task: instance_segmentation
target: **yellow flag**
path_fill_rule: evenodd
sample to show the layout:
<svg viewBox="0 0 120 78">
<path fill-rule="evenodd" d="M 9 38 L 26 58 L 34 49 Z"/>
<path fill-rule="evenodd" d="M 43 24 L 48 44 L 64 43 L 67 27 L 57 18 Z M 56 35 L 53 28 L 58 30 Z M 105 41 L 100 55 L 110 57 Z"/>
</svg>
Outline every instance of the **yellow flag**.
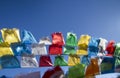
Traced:
<svg viewBox="0 0 120 78">
<path fill-rule="evenodd" d="M 80 57 L 78 55 L 74 54 L 70 54 L 68 58 L 68 66 L 73 66 L 80 63 Z"/>
<path fill-rule="evenodd" d="M 4 43 L 0 43 L 0 57 L 6 55 L 14 55 L 10 46 L 7 42 L 2 42 Z"/>
<path fill-rule="evenodd" d="M 92 36 L 86 35 L 81 35 L 81 36 L 78 42 L 78 46 L 83 49 L 86 49 L 88 47 L 89 41 L 91 37 Z"/>
<path fill-rule="evenodd" d="M 1 31 L 3 40 L 6 42 L 10 43 L 9 44 L 17 42 L 18 42 L 22 41 L 20 40 L 19 29 L 14 28 L 12 29 L 3 28 Z"/>
<path fill-rule="evenodd" d="M 88 55 L 88 52 L 86 48 L 86 50 L 84 49 L 80 49 L 78 50 L 77 50 L 76 54 L 79 55 Z"/>
</svg>

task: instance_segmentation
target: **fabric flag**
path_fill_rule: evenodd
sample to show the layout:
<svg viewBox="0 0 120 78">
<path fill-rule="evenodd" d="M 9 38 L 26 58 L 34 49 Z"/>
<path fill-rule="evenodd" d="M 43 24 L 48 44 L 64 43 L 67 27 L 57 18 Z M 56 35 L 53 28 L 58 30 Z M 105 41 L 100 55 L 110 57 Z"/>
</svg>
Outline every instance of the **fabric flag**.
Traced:
<svg viewBox="0 0 120 78">
<path fill-rule="evenodd" d="M 100 39 L 99 46 L 98 44 L 99 50 L 97 56 L 100 57 L 105 56 L 107 54 L 105 52 L 108 41 L 107 40 L 103 38 L 98 38 Z"/>
<path fill-rule="evenodd" d="M 95 38 L 92 37 L 90 40 L 88 47 L 88 55 L 91 59 L 91 57 L 96 57 L 98 53 L 99 48 L 98 47 L 100 40 L 101 39 Z"/>
<path fill-rule="evenodd" d="M 59 66 L 57 65 L 62 66 L 67 66 L 68 65 L 66 61 L 63 56 L 59 55 L 57 56 L 55 56 L 54 65 L 55 66 Z"/>
<path fill-rule="evenodd" d="M 15 56 L 11 55 L 5 55 L 1 57 L 0 56 L 0 61 L 2 68 L 19 68 L 20 66 L 20 64 L 18 60 Z"/>
<path fill-rule="evenodd" d="M 78 49 L 76 53 L 78 55 L 88 55 L 88 51 L 87 51 L 90 38 L 92 38 L 88 35 L 81 35 L 79 40 L 78 43 Z"/>
<path fill-rule="evenodd" d="M 10 45 L 15 56 L 20 56 L 24 54 L 31 54 L 31 52 L 27 47 L 27 46 L 21 43 L 11 43 L 11 45 Z"/>
<path fill-rule="evenodd" d="M 33 44 L 32 45 L 32 54 L 37 55 L 47 55 L 47 50 L 45 44 L 43 43 L 39 44 L 35 43 Z"/>
<path fill-rule="evenodd" d="M 115 70 L 118 70 L 115 72 L 120 72 L 120 43 L 117 43 L 116 46 L 114 54 L 115 58 L 116 56 L 115 65 Z"/>
<path fill-rule="evenodd" d="M 116 46 L 114 54 L 115 58 L 116 58 L 115 63 L 115 72 L 120 72 L 120 43 L 117 43 Z"/>
<path fill-rule="evenodd" d="M 62 54 L 62 46 L 52 44 L 52 45 L 49 46 L 49 54 L 54 55 Z"/>
<path fill-rule="evenodd" d="M 52 33 L 52 44 L 54 44 L 62 46 L 65 44 L 63 36 L 61 32 L 56 32 Z"/>
<path fill-rule="evenodd" d="M 49 38 L 50 37 L 44 37 L 40 39 L 39 44 L 44 43 L 46 45 L 51 45 L 52 43 Z"/>
<path fill-rule="evenodd" d="M 1 31 L 3 40 L 6 42 L 8 42 L 10 44 L 16 42 L 20 42 L 21 41 L 20 38 L 19 29 L 15 28 L 11 29 L 3 28 Z"/>
<path fill-rule="evenodd" d="M 53 66 L 52 62 L 49 55 L 45 55 L 47 56 L 40 56 L 39 67 L 44 67 L 49 66 Z"/>
<path fill-rule="evenodd" d="M 107 56 L 113 56 L 114 55 L 115 47 L 115 42 L 116 41 L 112 40 L 110 42 L 109 40 L 107 47 L 106 46 Z"/>
<path fill-rule="evenodd" d="M 22 38 L 22 43 L 27 44 L 37 43 L 36 39 L 34 37 L 30 31 L 25 30 L 22 32 L 23 40 Z"/>
<path fill-rule="evenodd" d="M 87 66 L 85 74 L 85 78 L 94 78 L 94 76 L 100 73 L 99 67 L 98 64 L 98 59 L 96 58 L 91 58 L 91 63 Z"/>
<path fill-rule="evenodd" d="M 6 55 L 14 55 L 10 46 L 7 42 L 3 42 L 1 43 L 0 44 L 0 57 Z"/>
<path fill-rule="evenodd" d="M 40 76 L 40 72 L 38 71 L 29 73 L 25 74 L 17 75 L 13 78 L 42 78 Z"/>
<path fill-rule="evenodd" d="M 3 41 L 0 37 L 0 43 L 4 42 Z"/>
<path fill-rule="evenodd" d="M 116 58 L 116 60 L 115 65 L 117 65 L 115 66 L 120 65 L 120 43 L 117 43 L 116 46 L 115 50 L 114 55 Z"/>
<path fill-rule="evenodd" d="M 75 50 L 76 51 L 74 47 L 66 46 L 64 48 L 64 54 L 75 54 Z"/>
<path fill-rule="evenodd" d="M 69 46 L 73 46 L 71 47 L 76 46 L 77 46 L 77 38 L 76 34 L 72 33 L 73 32 L 68 32 L 67 34 L 66 45 Z"/>
<path fill-rule="evenodd" d="M 88 47 L 90 51 L 97 52 L 98 52 L 99 48 L 98 47 L 100 40 L 101 39 L 95 38 L 92 37 L 90 40 Z"/>
<path fill-rule="evenodd" d="M 83 64 L 78 64 L 74 66 L 69 68 L 68 77 L 69 78 L 84 78 L 85 65 Z"/>
<path fill-rule="evenodd" d="M 98 65 L 100 66 L 102 62 L 103 58 L 104 57 L 106 56 L 101 56 L 103 57 L 99 56 L 101 57 L 97 57 L 98 61 Z"/>
<path fill-rule="evenodd" d="M 87 49 L 88 47 L 89 41 L 91 37 L 92 36 L 86 35 L 81 35 L 79 41 L 78 42 L 78 46 L 82 49 Z"/>
<path fill-rule="evenodd" d="M 38 67 L 38 63 L 34 55 L 23 55 L 21 61 L 21 67 Z"/>
<path fill-rule="evenodd" d="M 78 48 L 77 52 L 75 53 L 78 55 L 88 55 L 88 49 L 87 48 L 85 49 Z M 78 47 L 79 47 L 79 46 L 78 45 Z"/>
<path fill-rule="evenodd" d="M 108 41 L 107 40 L 103 38 L 99 38 L 100 40 L 98 47 L 99 45 L 99 52 L 105 52 Z"/>
<path fill-rule="evenodd" d="M 42 78 L 64 78 L 64 73 L 62 69 L 58 66 L 55 67 L 51 69 L 48 69 L 44 74 Z"/>
<path fill-rule="evenodd" d="M 109 73 L 113 73 L 115 68 L 115 59 L 116 58 L 112 57 L 108 56 L 110 57 L 104 57 L 102 62 L 100 66 L 101 68 L 101 74 Z"/>
<path fill-rule="evenodd" d="M 86 56 L 82 56 L 81 61 L 81 63 L 86 65 L 86 66 L 90 64 L 90 57 L 89 59 L 88 55 L 84 55 Z"/>
<path fill-rule="evenodd" d="M 80 57 L 78 55 L 74 54 L 70 54 L 68 58 L 68 66 L 73 66 L 80 63 Z"/>
</svg>

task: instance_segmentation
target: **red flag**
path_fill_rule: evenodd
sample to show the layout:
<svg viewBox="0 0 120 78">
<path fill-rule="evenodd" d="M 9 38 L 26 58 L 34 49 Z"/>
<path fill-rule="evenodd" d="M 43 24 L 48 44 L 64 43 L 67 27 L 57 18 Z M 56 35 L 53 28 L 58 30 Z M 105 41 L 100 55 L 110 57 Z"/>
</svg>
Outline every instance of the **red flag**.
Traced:
<svg viewBox="0 0 120 78">
<path fill-rule="evenodd" d="M 62 54 L 62 46 L 52 44 L 52 45 L 49 46 L 49 54 L 54 55 Z"/>
<path fill-rule="evenodd" d="M 40 59 L 39 65 L 40 67 L 43 66 L 41 67 L 49 66 L 53 66 L 53 64 L 52 63 L 49 55 L 45 55 L 47 56 L 41 56 Z"/>
<path fill-rule="evenodd" d="M 107 56 L 113 56 L 114 55 L 115 47 L 115 41 L 111 40 L 111 42 L 110 40 L 106 48 L 107 53 L 108 52 Z"/>
<path fill-rule="evenodd" d="M 57 66 L 52 69 L 48 69 L 44 74 L 42 78 L 63 78 L 64 77 L 64 73 L 62 69 L 58 66 Z"/>
<path fill-rule="evenodd" d="M 64 42 L 64 40 L 63 36 L 61 32 L 56 32 L 52 34 L 52 44 L 62 45 L 66 44 Z"/>
</svg>

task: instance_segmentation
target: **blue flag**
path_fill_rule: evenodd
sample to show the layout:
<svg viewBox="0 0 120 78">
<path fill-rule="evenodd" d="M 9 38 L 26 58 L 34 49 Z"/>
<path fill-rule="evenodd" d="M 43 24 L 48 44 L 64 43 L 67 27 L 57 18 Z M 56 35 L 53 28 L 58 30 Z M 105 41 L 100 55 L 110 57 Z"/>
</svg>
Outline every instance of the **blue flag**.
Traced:
<svg viewBox="0 0 120 78">
<path fill-rule="evenodd" d="M 27 45 L 20 43 L 13 43 L 12 42 L 11 47 L 15 56 L 19 56 L 25 54 L 31 54 L 31 50 L 29 49 Z"/>
<path fill-rule="evenodd" d="M 27 44 L 37 43 L 36 39 L 34 37 L 30 31 L 24 30 L 22 33 L 23 36 L 22 43 Z"/>
<path fill-rule="evenodd" d="M 5 55 L 0 58 L 0 63 L 3 69 L 4 68 L 19 68 L 20 66 L 20 64 L 18 60 L 15 56 L 11 55 Z"/>
</svg>

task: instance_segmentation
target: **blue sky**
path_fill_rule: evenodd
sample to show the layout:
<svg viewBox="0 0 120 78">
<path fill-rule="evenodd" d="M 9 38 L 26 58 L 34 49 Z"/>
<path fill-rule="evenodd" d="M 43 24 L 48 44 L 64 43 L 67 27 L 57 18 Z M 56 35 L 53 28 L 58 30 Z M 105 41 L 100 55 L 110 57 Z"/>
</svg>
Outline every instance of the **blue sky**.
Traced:
<svg viewBox="0 0 120 78">
<path fill-rule="evenodd" d="M 77 34 L 78 38 L 79 38 L 81 34 L 88 34 L 94 37 L 102 37 L 108 39 L 106 40 L 110 40 L 112 39 L 119 43 L 120 39 L 120 35 L 119 37 L 120 29 L 120 1 L 118 0 L 73 0 L 75 1 L 71 0 L 0 0 L 0 29 L 5 27 L 10 28 L 14 28 L 12 27 L 18 28 L 21 30 L 25 29 L 31 31 L 37 40 L 42 37 L 45 36 L 49 36 L 52 34 L 51 33 L 59 31 L 63 33 L 64 37 L 66 37 L 66 33 L 70 31 L 71 31 Z M 1 70 L 0 73 L 8 73 L 7 72 L 7 71 L 3 70 L 3 72 Z"/>
<path fill-rule="evenodd" d="M 113 39 L 117 41 L 118 42 L 120 38 L 118 34 L 119 32 L 120 34 L 119 28 L 120 22 L 120 4 L 119 6 L 120 1 L 116 0 L 117 1 L 111 0 L 78 0 L 74 1 L 70 0 L 33 0 L 17 0 L 19 1 L 14 0 L 10 1 L 2 0 L 0 2 L 0 28 L 7 27 L 12 28 L 14 27 L 22 29 L 20 30 L 26 29 L 32 32 L 35 37 L 39 40 L 39 38 L 45 36 L 49 35 L 53 32 L 57 31 L 61 31 L 64 35 L 65 36 L 68 31 L 72 31 L 76 33 L 77 33 L 78 37 L 82 34 L 89 34 L 92 36 L 98 37 L 102 37 L 108 39 L 108 40 Z"/>
</svg>

